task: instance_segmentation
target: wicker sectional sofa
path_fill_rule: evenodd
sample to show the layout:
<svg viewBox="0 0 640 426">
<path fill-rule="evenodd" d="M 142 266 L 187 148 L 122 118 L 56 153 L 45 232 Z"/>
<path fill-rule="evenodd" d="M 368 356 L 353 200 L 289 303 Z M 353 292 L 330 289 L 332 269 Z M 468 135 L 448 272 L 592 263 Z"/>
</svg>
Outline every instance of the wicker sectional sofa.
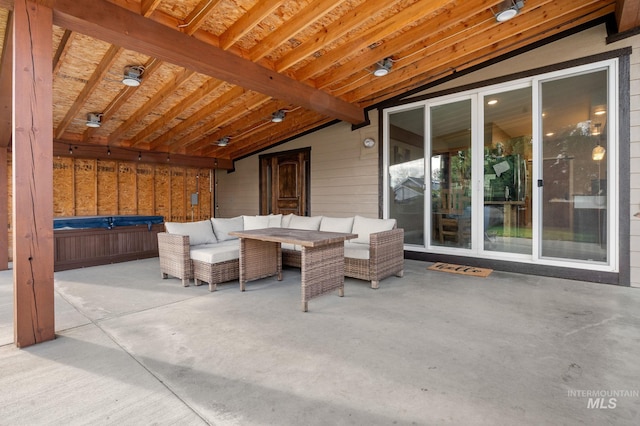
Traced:
<svg viewBox="0 0 640 426">
<path fill-rule="evenodd" d="M 395 219 L 375 219 L 359 216 L 344 218 L 321 216 L 273 215 L 241 216 L 233 218 L 213 218 L 209 220 L 185 223 L 165 222 L 166 232 L 158 233 L 158 244 L 161 274 L 164 279 L 171 276 L 181 279 L 184 286 L 188 286 L 191 278 L 197 286 L 204 282 L 209 283 L 209 290 L 214 291 L 219 283 L 239 279 L 239 241 L 227 234 L 236 231 L 277 227 L 351 233 L 358 234 L 358 238 L 345 242 L 345 276 L 370 281 L 372 288 L 378 288 L 380 280 L 392 275 L 402 276 L 404 268 L 404 254 L 403 249 L 404 233 L 403 229 L 397 229 Z M 300 267 L 301 259 L 301 248 L 293 245 L 282 244 L 282 265 Z"/>
</svg>

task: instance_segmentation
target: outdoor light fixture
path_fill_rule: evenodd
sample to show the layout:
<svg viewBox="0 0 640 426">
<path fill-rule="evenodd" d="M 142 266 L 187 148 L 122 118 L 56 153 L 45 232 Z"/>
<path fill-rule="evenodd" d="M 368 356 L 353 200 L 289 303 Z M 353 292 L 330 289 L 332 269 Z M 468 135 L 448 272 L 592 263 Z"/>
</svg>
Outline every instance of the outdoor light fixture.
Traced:
<svg viewBox="0 0 640 426">
<path fill-rule="evenodd" d="M 278 110 L 272 114 L 271 121 L 275 123 L 279 123 L 283 121 L 285 117 L 285 111 L 283 110 Z"/>
<path fill-rule="evenodd" d="M 217 145 L 223 147 L 228 145 L 230 137 L 226 136 L 224 137 L 223 137 L 216 142 Z"/>
<path fill-rule="evenodd" d="M 524 0 L 506 0 L 502 5 L 500 11 L 494 15 L 497 22 L 504 22 L 509 20 L 516 16 L 519 12 L 524 6 Z"/>
<path fill-rule="evenodd" d="M 375 65 L 375 69 L 373 73 L 376 77 L 381 77 L 386 75 L 390 72 L 392 65 L 392 59 L 388 57 L 379 62 L 378 61 Z"/>
<path fill-rule="evenodd" d="M 102 115 L 103 114 L 94 112 L 92 113 L 88 113 L 87 115 L 86 126 L 88 127 L 95 128 L 99 128 L 101 125 L 101 119 Z"/>
<path fill-rule="evenodd" d="M 144 66 L 129 65 L 124 67 L 124 75 L 122 81 L 122 83 L 128 86 L 133 87 L 138 87 L 141 83 L 142 75 L 144 72 Z"/>
</svg>

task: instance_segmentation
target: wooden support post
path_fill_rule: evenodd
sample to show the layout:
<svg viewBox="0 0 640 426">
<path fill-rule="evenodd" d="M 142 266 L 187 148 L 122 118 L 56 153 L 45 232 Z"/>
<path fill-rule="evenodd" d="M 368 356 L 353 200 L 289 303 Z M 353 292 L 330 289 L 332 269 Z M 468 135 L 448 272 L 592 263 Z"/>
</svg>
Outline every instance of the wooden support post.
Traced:
<svg viewBox="0 0 640 426">
<path fill-rule="evenodd" d="M 0 270 L 7 270 L 8 268 L 9 249 L 8 242 L 8 153 L 7 148 L 0 144 L 0 232 L 3 234 L 0 234 Z"/>
<path fill-rule="evenodd" d="M 16 347 L 24 347 L 55 338 L 54 313 L 53 187 L 52 56 L 52 9 L 28 0 L 15 0 L 13 34 L 14 38 L 13 133 L 13 177 L 14 317 L 14 334 Z"/>
</svg>

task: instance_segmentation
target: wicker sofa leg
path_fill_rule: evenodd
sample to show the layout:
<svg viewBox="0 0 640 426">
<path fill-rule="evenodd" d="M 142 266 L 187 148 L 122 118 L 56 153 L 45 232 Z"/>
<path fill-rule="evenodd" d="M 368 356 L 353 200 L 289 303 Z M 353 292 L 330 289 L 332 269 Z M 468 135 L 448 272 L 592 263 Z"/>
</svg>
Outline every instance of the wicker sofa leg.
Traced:
<svg viewBox="0 0 640 426">
<path fill-rule="evenodd" d="M 374 289 L 378 289 L 379 287 L 379 281 L 377 280 L 372 280 L 371 283 L 371 288 Z"/>
<path fill-rule="evenodd" d="M 189 287 L 190 283 L 189 285 L 189 279 L 187 278 L 183 278 L 182 281 L 183 287 Z"/>
<path fill-rule="evenodd" d="M 404 275 L 404 270 L 401 270 L 394 275 L 397 277 L 403 277 Z"/>
<path fill-rule="evenodd" d="M 211 292 L 216 291 L 217 287 L 217 284 L 215 283 L 209 283 L 209 291 Z"/>
</svg>

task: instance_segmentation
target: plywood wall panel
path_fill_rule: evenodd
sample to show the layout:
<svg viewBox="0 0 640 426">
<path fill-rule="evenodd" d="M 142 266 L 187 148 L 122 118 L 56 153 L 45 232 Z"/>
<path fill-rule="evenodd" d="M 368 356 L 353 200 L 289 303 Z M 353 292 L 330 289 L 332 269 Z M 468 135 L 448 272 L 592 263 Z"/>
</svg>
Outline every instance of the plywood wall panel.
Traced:
<svg viewBox="0 0 640 426">
<path fill-rule="evenodd" d="M 199 169 L 185 169 L 186 177 L 185 181 L 186 191 L 186 197 L 187 219 L 191 221 L 198 220 L 200 215 L 199 208 L 199 199 L 194 206 L 192 203 L 192 198 L 193 194 L 196 194 L 197 198 L 199 198 L 198 194 L 199 178 Z"/>
<path fill-rule="evenodd" d="M 155 183 L 154 185 L 155 189 L 154 193 L 155 199 L 155 214 L 162 215 L 165 219 L 165 221 L 171 221 L 171 168 L 167 165 L 156 165 L 155 170 Z"/>
<path fill-rule="evenodd" d="M 186 206 L 187 202 L 186 197 L 186 188 L 185 183 L 186 179 L 185 172 L 185 168 L 179 167 L 171 167 L 171 221 L 183 222 L 187 221 L 186 212 Z"/>
<path fill-rule="evenodd" d="M 118 165 L 118 203 L 119 209 L 118 214 L 125 215 L 133 215 L 137 214 L 137 189 L 136 185 L 137 181 L 136 176 L 136 170 L 137 164 L 130 162 L 120 162 Z"/>
<path fill-rule="evenodd" d="M 200 214 L 199 216 L 199 220 L 204 220 L 213 217 L 211 208 L 212 204 L 211 183 L 211 173 L 209 169 L 200 169 L 199 172 L 199 210 Z"/>
<path fill-rule="evenodd" d="M 154 175 L 155 169 L 153 165 L 149 164 L 140 164 L 137 168 L 137 214 L 144 215 L 153 215 L 155 211 L 154 186 Z"/>
<path fill-rule="evenodd" d="M 97 211 L 96 160 L 84 159 L 76 159 L 74 163 L 75 207 L 75 216 L 97 215 Z"/>
<path fill-rule="evenodd" d="M 75 215 L 74 206 L 74 193 L 75 189 L 74 172 L 74 159 L 62 157 L 54 159 L 53 170 L 53 181 L 54 217 L 71 216 Z M 9 190 L 11 195 L 12 190 L 11 186 Z M 11 185 L 11 180 L 9 181 Z"/>
<path fill-rule="evenodd" d="M 112 161 L 98 160 L 97 169 L 97 191 L 98 195 L 97 200 L 97 214 L 102 215 L 111 215 L 118 214 L 118 161 Z"/>
</svg>

